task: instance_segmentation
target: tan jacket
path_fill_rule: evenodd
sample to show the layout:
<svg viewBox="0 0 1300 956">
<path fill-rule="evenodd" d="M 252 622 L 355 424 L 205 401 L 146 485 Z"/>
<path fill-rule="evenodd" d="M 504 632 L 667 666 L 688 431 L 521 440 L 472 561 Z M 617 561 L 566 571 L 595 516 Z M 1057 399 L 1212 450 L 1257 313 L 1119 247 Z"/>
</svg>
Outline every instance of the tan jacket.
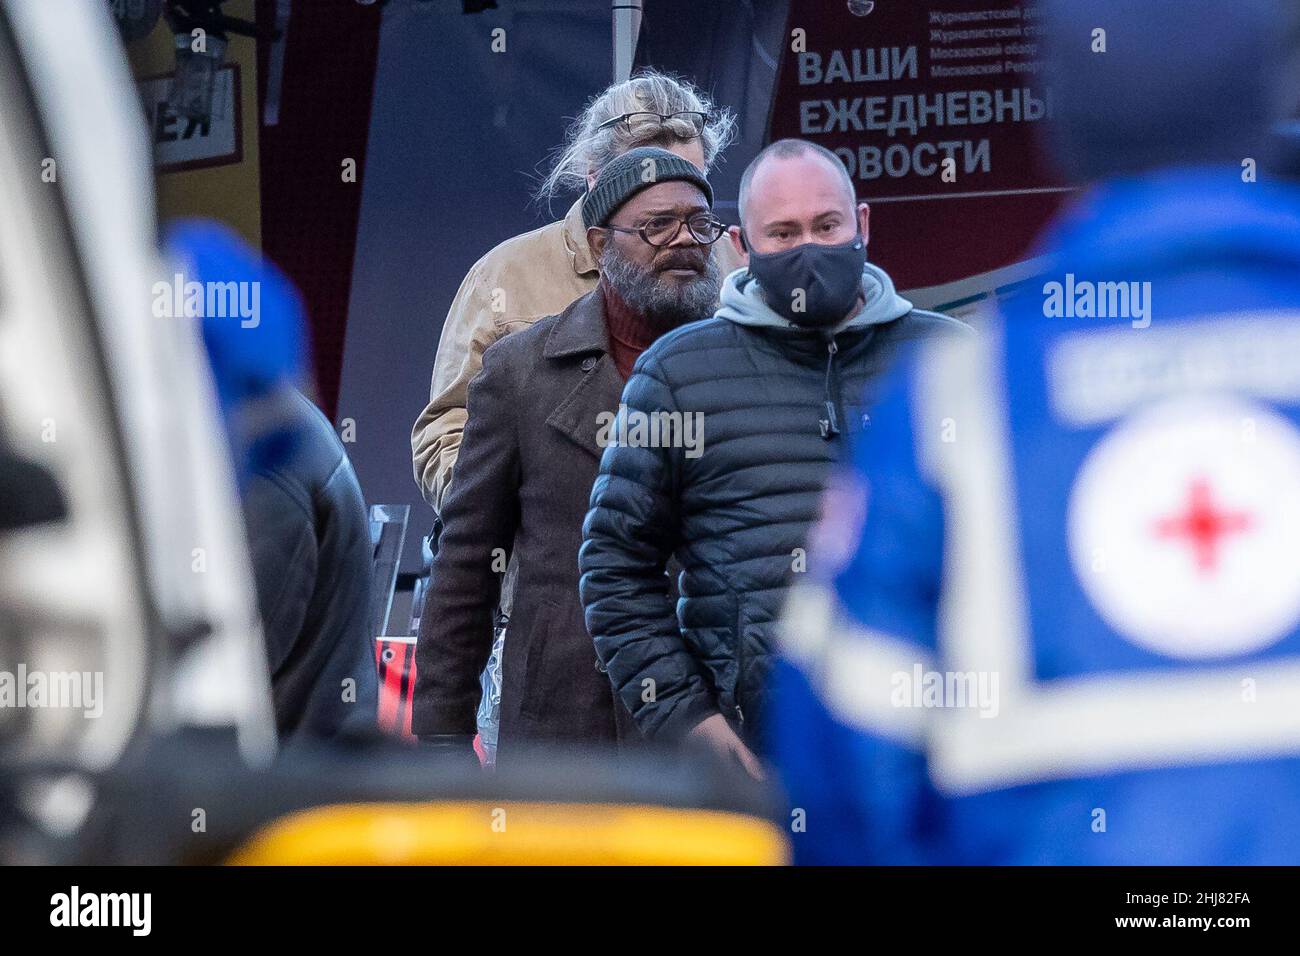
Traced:
<svg viewBox="0 0 1300 956">
<path fill-rule="evenodd" d="M 481 371 L 483 352 L 494 342 L 547 316 L 560 314 L 569 304 L 595 287 L 600 273 L 587 245 L 579 198 L 564 219 L 504 241 L 476 262 L 461 284 L 443 326 L 433 369 L 429 403 L 413 425 L 412 438 L 414 474 L 426 500 L 438 510 L 448 491 L 467 416 L 466 408 L 468 383 Z M 713 255 L 724 275 L 742 265 L 727 236 L 713 244 Z"/>
</svg>

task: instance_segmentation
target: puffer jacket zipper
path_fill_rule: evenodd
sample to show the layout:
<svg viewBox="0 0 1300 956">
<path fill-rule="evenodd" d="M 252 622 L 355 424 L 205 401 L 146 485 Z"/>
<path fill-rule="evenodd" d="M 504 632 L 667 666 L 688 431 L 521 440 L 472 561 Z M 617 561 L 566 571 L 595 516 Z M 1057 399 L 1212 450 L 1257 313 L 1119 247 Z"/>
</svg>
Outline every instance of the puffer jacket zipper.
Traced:
<svg viewBox="0 0 1300 956">
<path fill-rule="evenodd" d="M 824 381 L 824 404 L 825 416 L 819 422 L 821 436 L 828 441 L 838 438 L 841 433 L 841 424 L 843 417 L 838 370 L 835 360 L 839 349 L 832 333 L 825 336 L 827 352 L 827 363 Z M 744 685 L 745 640 L 740 595 L 733 592 L 736 603 L 736 650 L 737 674 L 733 696 L 736 719 L 743 729 L 745 718 L 741 702 Z"/>
<path fill-rule="evenodd" d="M 837 438 L 841 432 L 842 412 L 839 377 L 835 359 L 838 352 L 838 347 L 833 335 L 828 334 L 826 338 L 827 354 L 827 363 L 824 381 L 824 407 L 826 416 L 819 421 L 821 437 L 828 441 Z"/>
</svg>

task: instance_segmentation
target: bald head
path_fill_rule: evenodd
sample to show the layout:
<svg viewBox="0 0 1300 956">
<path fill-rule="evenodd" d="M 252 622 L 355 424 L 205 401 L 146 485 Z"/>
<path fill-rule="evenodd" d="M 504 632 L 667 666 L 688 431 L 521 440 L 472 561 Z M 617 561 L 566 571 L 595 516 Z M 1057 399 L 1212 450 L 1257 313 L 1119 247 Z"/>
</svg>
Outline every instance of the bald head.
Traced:
<svg viewBox="0 0 1300 956">
<path fill-rule="evenodd" d="M 839 243 L 850 241 L 860 231 L 866 238 L 868 209 L 865 203 L 857 204 L 854 186 L 845 166 L 832 152 L 817 144 L 797 139 L 784 139 L 768 145 L 748 166 L 742 177 L 739 196 L 741 227 L 749 247 L 759 253 L 773 252 L 810 242 Z M 739 229 L 734 230 L 733 241 L 743 250 Z"/>
<path fill-rule="evenodd" d="M 747 222 L 746 210 L 754 179 L 764 165 L 771 161 L 799 159 L 811 159 L 814 163 L 819 160 L 826 165 L 827 169 L 833 171 L 844 192 L 846 201 L 850 207 L 856 203 L 856 191 L 846 168 L 833 152 L 818 144 L 809 141 L 792 138 L 775 141 L 766 147 L 752 160 L 743 173 L 739 190 L 739 209 L 742 225 Z"/>
</svg>

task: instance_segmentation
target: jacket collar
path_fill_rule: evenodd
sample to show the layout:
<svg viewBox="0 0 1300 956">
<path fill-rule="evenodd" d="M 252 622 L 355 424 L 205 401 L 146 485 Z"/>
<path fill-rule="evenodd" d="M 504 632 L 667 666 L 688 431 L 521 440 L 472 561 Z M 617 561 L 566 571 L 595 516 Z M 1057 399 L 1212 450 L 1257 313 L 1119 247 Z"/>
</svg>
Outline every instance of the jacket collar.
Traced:
<svg viewBox="0 0 1300 956">
<path fill-rule="evenodd" d="M 574 270 L 577 276 L 598 273 L 598 266 L 591 254 L 586 238 L 586 227 L 583 221 L 581 209 L 583 197 L 579 196 L 564 218 L 563 236 L 566 248 L 570 255 Z"/>
<path fill-rule="evenodd" d="M 543 347 L 543 356 L 549 359 L 584 353 L 608 352 L 608 336 L 606 323 L 603 293 L 598 283 L 596 288 L 575 300 L 559 314 L 556 322 L 548 334 Z"/>
<path fill-rule="evenodd" d="M 550 360 L 586 354 L 590 357 L 581 363 L 566 363 L 568 370 L 563 374 L 575 376 L 576 381 L 573 388 L 548 416 L 546 423 L 599 459 L 604 451 L 597 441 L 601 413 L 617 411 L 624 383 L 608 350 L 603 291 L 599 287 L 576 300 L 560 314 L 543 347 L 543 356 Z"/>
</svg>

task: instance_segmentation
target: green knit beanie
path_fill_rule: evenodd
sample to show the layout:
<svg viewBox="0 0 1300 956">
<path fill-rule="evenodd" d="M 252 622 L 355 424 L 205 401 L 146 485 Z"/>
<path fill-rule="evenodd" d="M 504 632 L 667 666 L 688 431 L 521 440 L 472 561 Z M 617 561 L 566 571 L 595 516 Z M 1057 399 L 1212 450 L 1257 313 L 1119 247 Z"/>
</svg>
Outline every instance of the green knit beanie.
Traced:
<svg viewBox="0 0 1300 956">
<path fill-rule="evenodd" d="M 583 198 L 582 213 L 584 224 L 588 227 L 605 225 L 615 212 L 637 193 L 659 183 L 676 180 L 690 182 L 702 190 L 711 209 L 713 202 L 713 193 L 705 176 L 694 164 L 662 148 L 648 146 L 635 148 L 613 159 L 602 168 L 594 185 Z"/>
</svg>

